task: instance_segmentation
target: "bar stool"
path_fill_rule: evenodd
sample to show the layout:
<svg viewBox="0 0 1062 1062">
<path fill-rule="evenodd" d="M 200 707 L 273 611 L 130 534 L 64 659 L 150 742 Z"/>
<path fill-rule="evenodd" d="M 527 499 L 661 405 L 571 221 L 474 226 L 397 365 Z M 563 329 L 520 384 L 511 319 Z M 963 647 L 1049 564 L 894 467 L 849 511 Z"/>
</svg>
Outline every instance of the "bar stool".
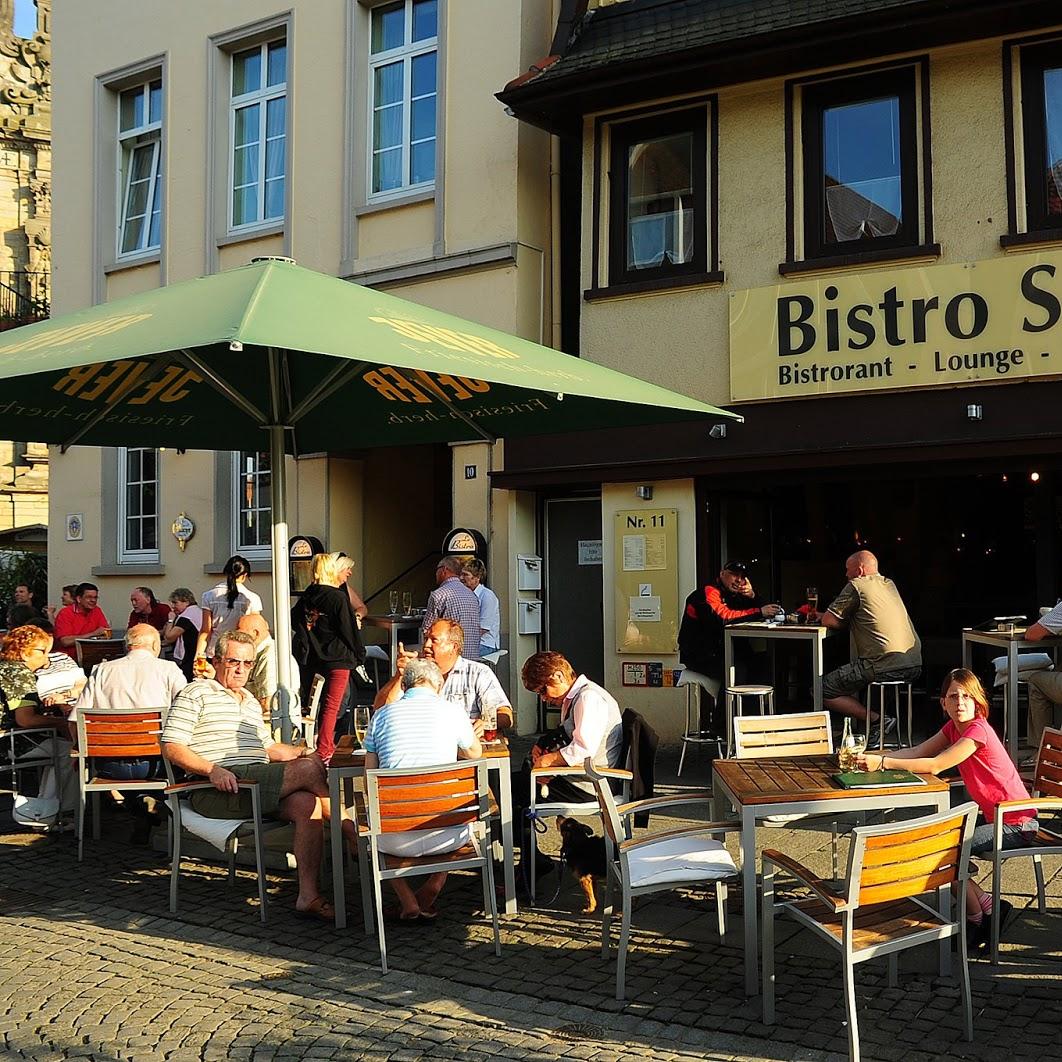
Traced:
<svg viewBox="0 0 1062 1062">
<path fill-rule="evenodd" d="M 906 728 L 907 746 L 912 745 L 913 715 L 913 695 L 911 682 L 900 680 L 873 680 L 868 684 L 867 703 L 866 734 L 867 746 L 871 748 L 870 735 L 871 726 L 870 715 L 876 710 L 878 714 L 879 749 L 885 749 L 884 721 L 887 717 L 887 696 L 891 693 L 891 702 L 896 722 L 896 748 L 901 746 L 900 736 L 902 731 L 901 718 L 902 695 L 906 694 L 907 712 Z M 877 707 L 875 710 L 875 692 L 877 696 Z"/>
<path fill-rule="evenodd" d="M 716 744 L 717 756 L 722 757 L 723 738 L 708 730 L 701 729 L 700 716 L 701 698 L 705 692 L 714 699 L 718 694 L 720 682 L 703 674 L 684 668 L 676 684 L 677 687 L 685 687 L 686 703 L 686 719 L 677 774 L 680 778 L 688 743 L 701 744 Z M 694 712 L 694 687 L 698 687 L 700 691 L 696 696 L 697 714 L 695 719 Z"/>
<path fill-rule="evenodd" d="M 733 719 L 746 714 L 743 709 L 744 697 L 756 698 L 759 715 L 774 715 L 774 689 L 772 685 L 749 684 L 737 685 L 735 679 L 735 670 L 732 666 L 729 673 L 728 683 L 725 689 L 725 697 L 727 736 L 727 756 L 733 755 L 734 733 Z"/>
</svg>

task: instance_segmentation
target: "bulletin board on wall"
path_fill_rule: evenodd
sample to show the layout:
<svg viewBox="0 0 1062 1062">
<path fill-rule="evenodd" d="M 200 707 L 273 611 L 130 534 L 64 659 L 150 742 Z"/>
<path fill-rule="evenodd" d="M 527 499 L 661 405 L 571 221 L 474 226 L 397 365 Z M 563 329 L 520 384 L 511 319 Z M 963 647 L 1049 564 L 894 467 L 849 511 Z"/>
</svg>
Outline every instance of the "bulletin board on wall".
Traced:
<svg viewBox="0 0 1062 1062">
<path fill-rule="evenodd" d="M 676 653 L 680 603 L 679 598 L 678 509 L 621 510 L 615 514 L 614 587 L 616 648 L 619 654 Z"/>
</svg>

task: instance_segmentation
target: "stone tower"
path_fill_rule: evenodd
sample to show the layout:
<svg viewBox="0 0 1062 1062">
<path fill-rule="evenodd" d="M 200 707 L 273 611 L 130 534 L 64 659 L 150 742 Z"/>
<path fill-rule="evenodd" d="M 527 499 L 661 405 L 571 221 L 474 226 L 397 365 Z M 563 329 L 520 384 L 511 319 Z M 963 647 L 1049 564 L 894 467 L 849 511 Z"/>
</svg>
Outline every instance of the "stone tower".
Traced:
<svg viewBox="0 0 1062 1062">
<path fill-rule="evenodd" d="M 36 0 L 37 30 L 31 38 L 16 37 L 14 30 L 14 0 L 0 0 L 0 257 L 0 330 L 48 317 L 51 264 L 51 0 Z M 0 442 L 0 549 L 45 550 L 48 515 L 48 447 L 27 441 Z"/>
</svg>

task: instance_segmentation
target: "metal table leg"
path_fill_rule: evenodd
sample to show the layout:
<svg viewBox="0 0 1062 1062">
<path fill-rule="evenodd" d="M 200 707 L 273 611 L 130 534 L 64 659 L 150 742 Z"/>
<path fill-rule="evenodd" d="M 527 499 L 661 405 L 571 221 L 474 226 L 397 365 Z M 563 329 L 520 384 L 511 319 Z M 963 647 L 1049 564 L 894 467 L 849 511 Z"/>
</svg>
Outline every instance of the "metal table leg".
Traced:
<svg viewBox="0 0 1062 1062">
<path fill-rule="evenodd" d="M 759 993 L 758 952 L 757 886 L 755 831 L 755 809 L 742 807 L 741 812 L 741 839 L 745 965 L 745 980 L 746 994 L 751 998 Z"/>
<path fill-rule="evenodd" d="M 343 841 L 342 834 L 342 819 L 343 811 L 341 781 L 338 772 L 329 772 L 330 822 L 330 834 L 333 889 L 333 904 L 335 912 L 335 924 L 338 929 L 346 928 L 345 886 Z"/>
<path fill-rule="evenodd" d="M 816 634 L 812 641 L 812 679 L 813 707 L 815 711 L 821 711 L 823 707 L 823 695 L 822 691 L 823 679 L 823 636 L 820 632 Z"/>
</svg>

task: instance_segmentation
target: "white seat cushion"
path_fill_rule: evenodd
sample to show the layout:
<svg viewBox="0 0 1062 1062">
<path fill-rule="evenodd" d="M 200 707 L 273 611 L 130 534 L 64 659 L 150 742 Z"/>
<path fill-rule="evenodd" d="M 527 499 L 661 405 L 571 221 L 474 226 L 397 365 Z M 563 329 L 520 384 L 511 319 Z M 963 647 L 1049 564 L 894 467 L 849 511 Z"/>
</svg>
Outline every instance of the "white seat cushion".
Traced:
<svg viewBox="0 0 1062 1062">
<path fill-rule="evenodd" d="M 701 836 L 670 838 L 632 851 L 628 856 L 632 888 L 650 885 L 715 880 L 737 874 L 737 868 L 730 854 L 721 842 Z"/>
<path fill-rule="evenodd" d="M 194 835 L 210 844 L 221 852 L 225 852 L 230 837 L 239 830 L 246 820 L 240 819 L 223 819 L 207 817 L 193 810 L 187 801 L 181 801 L 181 825 Z"/>
</svg>

